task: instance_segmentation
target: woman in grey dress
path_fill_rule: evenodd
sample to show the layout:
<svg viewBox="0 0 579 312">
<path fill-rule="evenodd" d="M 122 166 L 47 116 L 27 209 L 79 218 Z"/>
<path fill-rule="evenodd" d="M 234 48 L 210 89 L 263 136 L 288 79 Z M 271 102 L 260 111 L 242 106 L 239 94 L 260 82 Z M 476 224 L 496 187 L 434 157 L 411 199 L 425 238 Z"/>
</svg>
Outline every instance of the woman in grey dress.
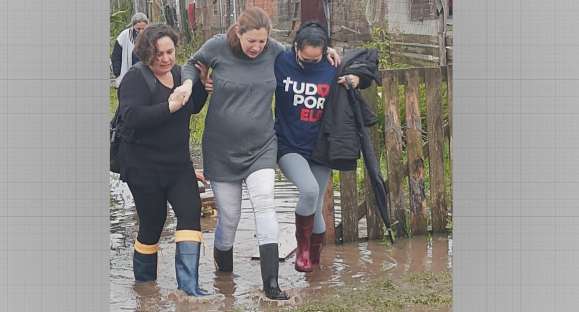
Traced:
<svg viewBox="0 0 579 312">
<path fill-rule="evenodd" d="M 284 49 L 283 45 L 269 37 L 272 22 L 262 9 L 254 7 L 244 11 L 225 35 L 217 35 L 210 39 L 192 56 L 184 67 L 182 77 L 183 85 L 175 90 L 175 96 L 189 97 L 194 83 L 200 79 L 196 66 L 200 63 L 212 68 L 213 92 L 205 121 L 203 141 L 204 176 L 211 181 L 218 211 L 218 219 L 215 232 L 214 257 L 218 271 L 233 272 L 233 247 L 236 231 L 241 215 L 241 202 L 242 182 L 246 184 L 254 212 L 260 256 L 261 272 L 265 296 L 275 300 L 288 300 L 287 294 L 278 287 L 279 256 L 278 251 L 278 225 L 274 204 L 274 186 L 277 146 L 272 109 L 272 100 L 276 85 L 274 70 L 275 59 Z"/>
</svg>

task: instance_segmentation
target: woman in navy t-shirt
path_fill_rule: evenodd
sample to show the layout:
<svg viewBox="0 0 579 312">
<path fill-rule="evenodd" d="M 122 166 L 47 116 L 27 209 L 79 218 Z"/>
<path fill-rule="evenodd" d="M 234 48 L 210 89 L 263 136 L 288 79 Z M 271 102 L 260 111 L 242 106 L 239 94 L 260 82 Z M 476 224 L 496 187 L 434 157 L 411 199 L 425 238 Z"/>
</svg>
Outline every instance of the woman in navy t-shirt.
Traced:
<svg viewBox="0 0 579 312">
<path fill-rule="evenodd" d="M 292 48 L 281 53 L 277 58 L 275 64 L 275 73 L 277 84 L 275 95 L 275 129 L 278 139 L 278 164 L 284 175 L 299 189 L 299 200 L 296 207 L 296 233 L 297 247 L 295 269 L 301 272 L 310 272 L 320 261 L 320 254 L 325 231 L 325 224 L 322 212 L 323 200 L 331 169 L 322 165 L 314 163 L 310 158 L 320 129 L 322 118 L 332 84 L 336 82 L 344 84 L 349 79 L 353 87 L 358 87 L 359 77 L 352 75 L 336 78 L 337 69 L 328 62 L 325 56 L 329 40 L 326 30 L 319 24 L 311 22 L 302 25 L 296 34 Z"/>
</svg>

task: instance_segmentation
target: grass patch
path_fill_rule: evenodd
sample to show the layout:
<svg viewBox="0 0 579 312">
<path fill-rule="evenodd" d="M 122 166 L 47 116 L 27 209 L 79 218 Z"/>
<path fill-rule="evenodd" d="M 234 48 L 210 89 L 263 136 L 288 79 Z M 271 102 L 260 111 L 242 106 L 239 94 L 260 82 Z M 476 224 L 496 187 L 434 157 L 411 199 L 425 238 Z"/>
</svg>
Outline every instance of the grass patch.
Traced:
<svg viewBox="0 0 579 312">
<path fill-rule="evenodd" d="M 411 311 L 415 309 L 451 307 L 452 301 L 452 277 L 450 272 L 433 273 L 429 272 L 420 272 L 403 275 L 400 280 L 393 280 L 389 278 L 360 285 L 338 288 L 334 293 L 306 301 L 305 305 L 285 310 L 287 311 L 310 312 L 341 311 L 345 312 L 364 311 L 377 311 L 392 312 Z"/>
</svg>

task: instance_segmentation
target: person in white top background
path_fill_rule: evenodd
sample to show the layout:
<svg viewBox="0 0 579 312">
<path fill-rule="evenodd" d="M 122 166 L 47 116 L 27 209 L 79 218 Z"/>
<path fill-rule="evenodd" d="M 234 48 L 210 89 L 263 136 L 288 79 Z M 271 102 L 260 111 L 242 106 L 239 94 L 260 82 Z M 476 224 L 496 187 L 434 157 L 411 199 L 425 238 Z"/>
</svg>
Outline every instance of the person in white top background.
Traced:
<svg viewBox="0 0 579 312">
<path fill-rule="evenodd" d="M 121 81 L 124 76 L 133 65 L 139 62 L 139 58 L 133 53 L 134 44 L 138 35 L 150 23 L 147 17 L 144 13 L 138 12 L 131 17 L 131 25 L 120 33 L 117 38 L 111 55 L 111 61 L 113 72 L 116 78 L 115 83 L 115 87 L 119 86 Z"/>
</svg>

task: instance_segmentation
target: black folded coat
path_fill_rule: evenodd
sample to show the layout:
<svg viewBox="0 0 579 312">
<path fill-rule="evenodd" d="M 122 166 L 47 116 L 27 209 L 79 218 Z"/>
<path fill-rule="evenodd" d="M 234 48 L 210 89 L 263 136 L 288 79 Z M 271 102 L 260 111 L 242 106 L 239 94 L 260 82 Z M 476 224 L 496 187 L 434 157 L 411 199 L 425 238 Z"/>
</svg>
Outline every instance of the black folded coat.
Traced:
<svg viewBox="0 0 579 312">
<path fill-rule="evenodd" d="M 371 111 L 358 90 L 342 86 L 335 83 L 332 87 L 329 101 L 323 116 L 321 130 L 312 155 L 312 160 L 325 165 L 333 169 L 345 171 L 356 169 L 357 161 L 361 150 L 376 202 L 376 209 L 380 215 L 386 227 L 386 233 L 393 244 L 394 238 L 388 214 L 388 188 L 380 172 L 379 164 L 372 146 L 369 129 L 367 128 L 377 123 L 376 115 Z M 359 88 L 366 88 L 370 86 L 373 80 L 381 84 L 378 68 L 378 52 L 374 49 L 363 49 L 355 51 L 351 56 L 345 58 L 344 64 L 338 72 L 338 76 L 349 74 L 354 74 L 360 77 L 360 83 Z"/>
</svg>

